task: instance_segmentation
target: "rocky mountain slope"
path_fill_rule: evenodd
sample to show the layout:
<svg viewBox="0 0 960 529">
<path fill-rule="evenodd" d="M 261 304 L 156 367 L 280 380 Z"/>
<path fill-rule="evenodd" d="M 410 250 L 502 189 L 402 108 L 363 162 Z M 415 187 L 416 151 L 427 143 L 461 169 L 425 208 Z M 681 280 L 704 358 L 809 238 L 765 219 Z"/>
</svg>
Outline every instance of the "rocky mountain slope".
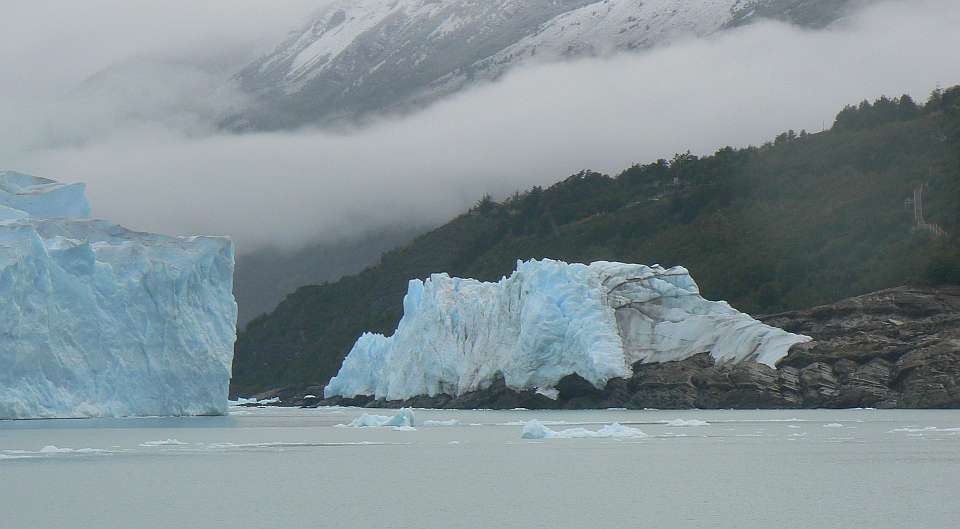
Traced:
<svg viewBox="0 0 960 529">
<path fill-rule="evenodd" d="M 841 16 L 856 0 L 547 0 L 336 0 L 317 12 L 309 22 L 269 54 L 249 65 L 236 77 L 241 89 L 255 98 L 253 104 L 227 121 L 234 128 L 276 129 L 329 123 L 389 111 L 408 111 L 482 81 L 493 80 L 522 64 L 554 61 L 666 45 L 678 39 L 705 36 L 761 18 L 775 18 L 811 27 L 823 26 Z"/>
</svg>

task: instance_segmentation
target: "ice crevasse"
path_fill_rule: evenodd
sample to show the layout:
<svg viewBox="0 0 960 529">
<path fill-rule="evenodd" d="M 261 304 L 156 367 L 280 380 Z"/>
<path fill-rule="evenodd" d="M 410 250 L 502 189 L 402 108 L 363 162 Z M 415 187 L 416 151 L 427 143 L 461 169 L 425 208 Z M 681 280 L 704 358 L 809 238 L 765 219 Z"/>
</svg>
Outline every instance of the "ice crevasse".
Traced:
<svg viewBox="0 0 960 529">
<path fill-rule="evenodd" d="M 170 237 L 132 231 L 107 221 L 91 219 L 84 184 L 66 184 L 14 172 L 0 172 L 0 419 L 79 417 L 223 414 L 226 409 L 238 310 L 232 293 L 234 250 L 231 240 L 220 237 Z"/>
<path fill-rule="evenodd" d="M 752 361 L 774 366 L 794 344 L 810 341 L 809 337 L 793 334 L 758 321 L 723 302 L 705 300 L 686 269 L 607 262 L 572 264 L 547 259 L 518 262 L 515 273 L 494 283 L 434 274 L 425 281 L 411 280 L 404 302 L 404 314 L 393 336 L 364 333 L 351 350 L 338 373 L 325 388 L 325 397 L 368 395 L 395 401 L 423 395 L 458 395 L 486 388 L 501 375 L 509 388 L 549 391 L 564 377 L 576 373 L 600 389 L 612 378 L 631 376 L 633 364 L 681 360 L 700 353 L 709 353 L 719 362 Z"/>
</svg>

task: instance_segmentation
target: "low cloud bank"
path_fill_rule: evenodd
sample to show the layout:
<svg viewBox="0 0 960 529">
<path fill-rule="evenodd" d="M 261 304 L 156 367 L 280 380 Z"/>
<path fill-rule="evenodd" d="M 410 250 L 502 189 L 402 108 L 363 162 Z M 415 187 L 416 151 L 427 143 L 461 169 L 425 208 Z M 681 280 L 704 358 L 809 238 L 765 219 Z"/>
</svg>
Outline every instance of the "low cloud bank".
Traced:
<svg viewBox="0 0 960 529">
<path fill-rule="evenodd" d="M 841 106 L 866 98 L 907 93 L 923 100 L 932 88 L 960 82 L 955 52 L 960 46 L 960 3 L 949 0 L 881 3 L 823 31 L 808 31 L 773 22 L 756 24 L 709 39 L 688 41 L 648 52 L 524 69 L 497 83 L 482 86 L 402 119 L 386 120 L 347 135 L 311 130 L 286 133 L 232 135 L 217 132 L 210 124 L 220 105 L 243 104 L 238 95 L 211 82 L 214 69 L 202 65 L 163 74 L 171 61 L 159 61 L 132 77 L 157 75 L 157 103 L 143 108 L 122 108 L 124 96 L 101 98 L 84 106 L 0 105 L 17 126 L 0 133 L 0 159 L 4 167 L 67 181 L 86 180 L 97 216 L 114 219 L 134 228 L 179 234 L 200 233 L 229 234 L 247 249 L 268 243 L 294 245 L 307 241 L 338 238 L 396 223 L 444 222 L 488 192 L 501 196 L 537 184 L 549 184 L 584 168 L 611 172 L 686 150 L 705 154 L 723 146 L 758 144 L 787 129 L 815 131 L 828 126 Z"/>
</svg>

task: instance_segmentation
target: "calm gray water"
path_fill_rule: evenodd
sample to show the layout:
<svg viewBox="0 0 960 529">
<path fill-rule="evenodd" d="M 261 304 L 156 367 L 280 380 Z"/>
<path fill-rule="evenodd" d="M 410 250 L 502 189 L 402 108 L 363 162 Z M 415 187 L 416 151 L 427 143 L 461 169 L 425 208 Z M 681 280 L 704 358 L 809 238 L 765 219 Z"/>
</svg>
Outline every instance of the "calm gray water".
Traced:
<svg viewBox="0 0 960 529">
<path fill-rule="evenodd" d="M 520 528 L 871 528 L 953 528 L 960 525 L 960 504 L 955 500 L 960 480 L 960 411 L 844 411 L 416 411 L 417 430 L 336 427 L 365 413 L 356 409 L 243 409 L 215 418 L 88 420 L 0 422 L 0 525 L 3 529 L 384 528 L 437 529 Z M 643 431 L 648 437 L 522 440 L 520 423 L 537 418 L 556 431 L 578 427 L 594 431 L 614 421 Z M 664 422 L 678 419 L 707 426 L 672 426 Z M 454 421 L 456 425 L 424 425 L 424 421 Z"/>
</svg>

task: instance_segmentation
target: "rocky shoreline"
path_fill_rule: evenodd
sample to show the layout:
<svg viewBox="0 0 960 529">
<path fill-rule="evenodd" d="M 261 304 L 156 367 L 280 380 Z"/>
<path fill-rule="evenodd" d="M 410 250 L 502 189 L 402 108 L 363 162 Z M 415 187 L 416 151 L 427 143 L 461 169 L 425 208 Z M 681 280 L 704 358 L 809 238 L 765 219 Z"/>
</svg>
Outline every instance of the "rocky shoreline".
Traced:
<svg viewBox="0 0 960 529">
<path fill-rule="evenodd" d="M 426 396 L 400 401 L 384 401 L 366 397 L 321 399 L 322 387 L 316 386 L 276 390 L 257 395 L 262 398 L 278 397 L 280 406 L 314 407 L 335 405 L 386 408 L 410 407 L 460 409 L 601 409 L 606 408 L 713 409 L 846 408 L 865 407 L 888 408 L 960 408 L 960 287 L 901 287 L 880 291 L 823 306 L 761 317 L 765 323 L 814 338 L 813 342 L 794 346 L 776 368 L 753 362 L 717 364 L 707 352 L 681 361 L 634 365 L 632 378 L 611 380 L 601 391 L 576 374 L 565 377 L 557 386 L 559 394 L 555 400 L 533 391 L 517 391 L 506 387 L 502 378 L 486 389 L 454 397 L 448 395 Z"/>
</svg>

